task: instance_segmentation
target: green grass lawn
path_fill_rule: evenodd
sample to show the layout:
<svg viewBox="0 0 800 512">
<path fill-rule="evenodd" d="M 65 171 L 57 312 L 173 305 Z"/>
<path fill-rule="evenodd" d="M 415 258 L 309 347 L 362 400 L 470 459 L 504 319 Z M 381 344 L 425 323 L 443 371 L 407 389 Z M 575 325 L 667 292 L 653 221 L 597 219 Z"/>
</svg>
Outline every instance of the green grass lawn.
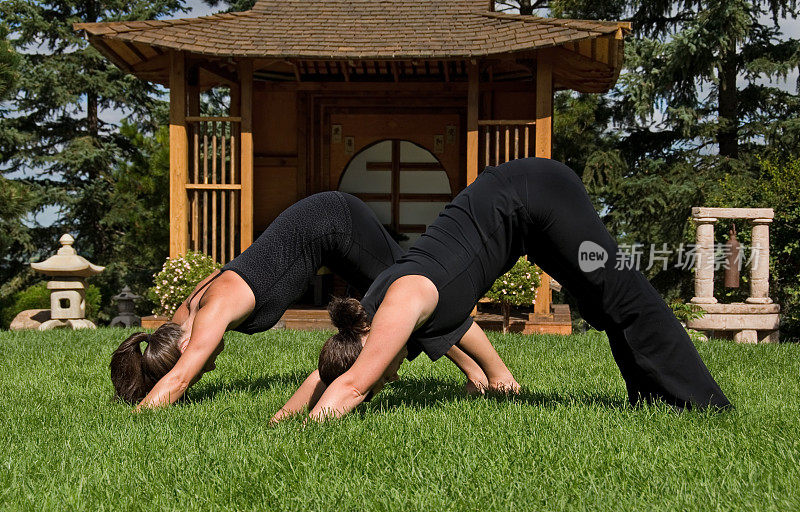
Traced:
<svg viewBox="0 0 800 512">
<path fill-rule="evenodd" d="M 129 331 L 102 329 L 92 332 L 0 332 L 0 508 L 36 510 L 297 510 L 301 511 L 466 510 L 769 510 L 800 510 L 800 345 L 739 346 L 716 339 L 697 348 L 737 409 L 726 413 L 674 413 L 662 405 L 635 409 L 626 405 L 624 386 L 602 332 L 568 336 L 490 336 L 525 390 L 521 397 L 509 400 L 465 397 L 462 377 L 448 361 L 432 363 L 423 356 L 401 368 L 401 379 L 349 417 L 328 424 L 303 426 L 298 419 L 270 429 L 267 422 L 314 365 L 325 334 L 280 330 L 250 337 L 231 333 L 216 368 L 191 390 L 186 401 L 169 409 L 132 415 L 129 407 L 109 402 L 112 391 L 107 369 L 111 352 Z"/>
</svg>

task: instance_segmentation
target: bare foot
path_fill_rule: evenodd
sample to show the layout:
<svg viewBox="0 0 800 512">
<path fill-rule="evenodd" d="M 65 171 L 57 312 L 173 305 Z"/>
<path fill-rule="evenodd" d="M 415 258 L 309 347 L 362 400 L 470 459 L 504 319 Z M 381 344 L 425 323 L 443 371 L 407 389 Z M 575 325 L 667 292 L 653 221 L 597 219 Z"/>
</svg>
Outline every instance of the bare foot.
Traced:
<svg viewBox="0 0 800 512">
<path fill-rule="evenodd" d="M 521 391 L 521 387 L 515 379 L 510 376 L 506 379 L 494 381 L 490 381 L 488 390 L 493 394 L 510 395 L 518 395 Z"/>
<path fill-rule="evenodd" d="M 467 395 L 471 396 L 484 395 L 486 391 L 486 388 L 484 384 L 479 382 L 478 383 L 468 380 L 465 385 L 465 391 Z"/>
</svg>

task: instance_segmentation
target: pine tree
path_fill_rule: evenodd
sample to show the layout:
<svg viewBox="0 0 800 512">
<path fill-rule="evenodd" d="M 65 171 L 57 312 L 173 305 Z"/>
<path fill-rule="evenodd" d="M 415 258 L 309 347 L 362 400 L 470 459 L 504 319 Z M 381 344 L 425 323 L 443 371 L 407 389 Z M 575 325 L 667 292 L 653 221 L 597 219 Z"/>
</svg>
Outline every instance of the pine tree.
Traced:
<svg viewBox="0 0 800 512">
<path fill-rule="evenodd" d="M 31 188 L 23 183 L 13 181 L 0 176 L 0 284 L 0 302 L 10 293 L 15 291 L 14 283 L 11 279 L 22 268 L 20 253 L 30 253 L 33 249 L 30 230 L 24 220 L 36 207 L 36 197 Z M 0 26 L 0 102 L 7 99 L 14 88 L 19 77 L 19 57 L 7 39 L 7 30 L 5 26 Z M 0 105 L 0 119 L 6 118 L 8 114 L 7 110 L 1 102 Z M 8 139 L 8 133 L 0 130 L 0 140 Z"/>
<path fill-rule="evenodd" d="M 56 1 L 7 0 L 0 5 L 0 15 L 8 24 L 12 37 L 11 42 L 20 54 L 20 77 L 16 94 L 12 99 L 13 112 L 0 123 L 0 130 L 12 134 L 3 143 L 2 150 L 4 169 L 26 169 L 33 182 L 54 190 L 63 215 L 56 224 L 77 234 L 79 250 L 99 263 L 107 263 L 116 235 L 103 221 L 114 187 L 111 171 L 120 159 L 125 159 L 132 149 L 115 125 L 103 121 L 101 114 L 105 109 L 125 112 L 133 121 L 148 129 L 156 128 L 151 114 L 158 102 L 159 91 L 153 85 L 123 72 L 102 56 L 73 30 L 72 23 L 155 18 L 170 14 L 182 8 L 182 0 L 129 1 L 119 0 L 82 0 Z"/>
<path fill-rule="evenodd" d="M 242 12 L 251 9 L 257 0 L 204 0 L 204 2 L 211 7 L 223 6 L 225 12 Z"/>
<path fill-rule="evenodd" d="M 153 133 L 160 121 L 153 115 L 163 103 L 163 93 L 154 86 L 118 69 L 72 29 L 73 23 L 158 18 L 183 10 L 183 0 L 79 0 L 57 1 L 7 0 L 0 4 L 0 16 L 9 28 L 11 46 L 19 55 L 19 79 L 8 102 L 10 111 L 0 121 L 0 173 L 16 173 L 6 192 L 16 198 L 14 215 L 20 216 L 50 204 L 60 215 L 49 227 L 17 223 L 18 230 L 0 271 L 3 281 L 10 280 L 14 286 L 1 292 L 7 294 L 28 283 L 27 263 L 38 250 L 51 253 L 61 232 L 68 231 L 77 236 L 77 250 L 92 261 L 113 268 L 125 233 L 117 219 L 109 218 L 109 213 L 125 207 L 114 202 L 120 198 L 116 189 L 119 178 L 115 171 L 141 154 L 142 149 L 114 124 L 103 120 L 103 111 L 122 113 L 144 133 Z M 107 270 L 100 279 L 101 288 L 106 288 L 122 278 Z M 166 205 L 169 192 L 166 188 L 158 192 Z M 102 289 L 105 297 L 118 290 Z M 125 200 L 136 201 L 129 193 Z M 127 208 L 132 216 L 136 208 Z"/>
</svg>

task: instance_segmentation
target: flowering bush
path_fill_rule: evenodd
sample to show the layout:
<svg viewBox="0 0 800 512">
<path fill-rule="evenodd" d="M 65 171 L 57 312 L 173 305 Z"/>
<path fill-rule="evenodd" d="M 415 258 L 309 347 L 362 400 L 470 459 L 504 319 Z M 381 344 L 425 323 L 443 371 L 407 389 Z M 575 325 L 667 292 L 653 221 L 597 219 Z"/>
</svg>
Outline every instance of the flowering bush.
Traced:
<svg viewBox="0 0 800 512">
<path fill-rule="evenodd" d="M 191 293 L 199 282 L 221 266 L 209 256 L 202 253 L 189 251 L 185 256 L 174 258 L 167 258 L 160 272 L 154 275 L 154 286 L 147 291 L 151 300 L 159 305 L 152 313 L 171 317 L 180 305 Z"/>
<path fill-rule="evenodd" d="M 535 303 L 536 289 L 540 285 L 539 269 L 524 258 L 520 258 L 508 272 L 496 280 L 486 295 L 491 301 L 502 305 L 503 321 L 503 333 L 508 332 L 510 317 L 510 305 L 531 305 Z"/>
<path fill-rule="evenodd" d="M 535 303 L 536 288 L 540 285 L 539 269 L 534 265 L 524 258 L 520 258 L 508 272 L 496 280 L 486 297 L 497 303 L 505 303 L 518 306 L 525 305 L 531 305 Z"/>
</svg>

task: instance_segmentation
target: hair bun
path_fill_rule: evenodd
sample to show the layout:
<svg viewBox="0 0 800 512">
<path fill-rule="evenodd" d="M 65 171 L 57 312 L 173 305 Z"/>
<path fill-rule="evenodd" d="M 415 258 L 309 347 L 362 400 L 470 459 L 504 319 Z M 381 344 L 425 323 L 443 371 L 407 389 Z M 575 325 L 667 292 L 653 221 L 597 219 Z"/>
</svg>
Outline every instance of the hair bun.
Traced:
<svg viewBox="0 0 800 512">
<path fill-rule="evenodd" d="M 357 334 L 362 334 L 368 331 L 368 322 L 367 313 L 359 301 L 353 298 L 333 298 L 328 306 L 329 315 L 335 327 L 341 331 Z"/>
</svg>

